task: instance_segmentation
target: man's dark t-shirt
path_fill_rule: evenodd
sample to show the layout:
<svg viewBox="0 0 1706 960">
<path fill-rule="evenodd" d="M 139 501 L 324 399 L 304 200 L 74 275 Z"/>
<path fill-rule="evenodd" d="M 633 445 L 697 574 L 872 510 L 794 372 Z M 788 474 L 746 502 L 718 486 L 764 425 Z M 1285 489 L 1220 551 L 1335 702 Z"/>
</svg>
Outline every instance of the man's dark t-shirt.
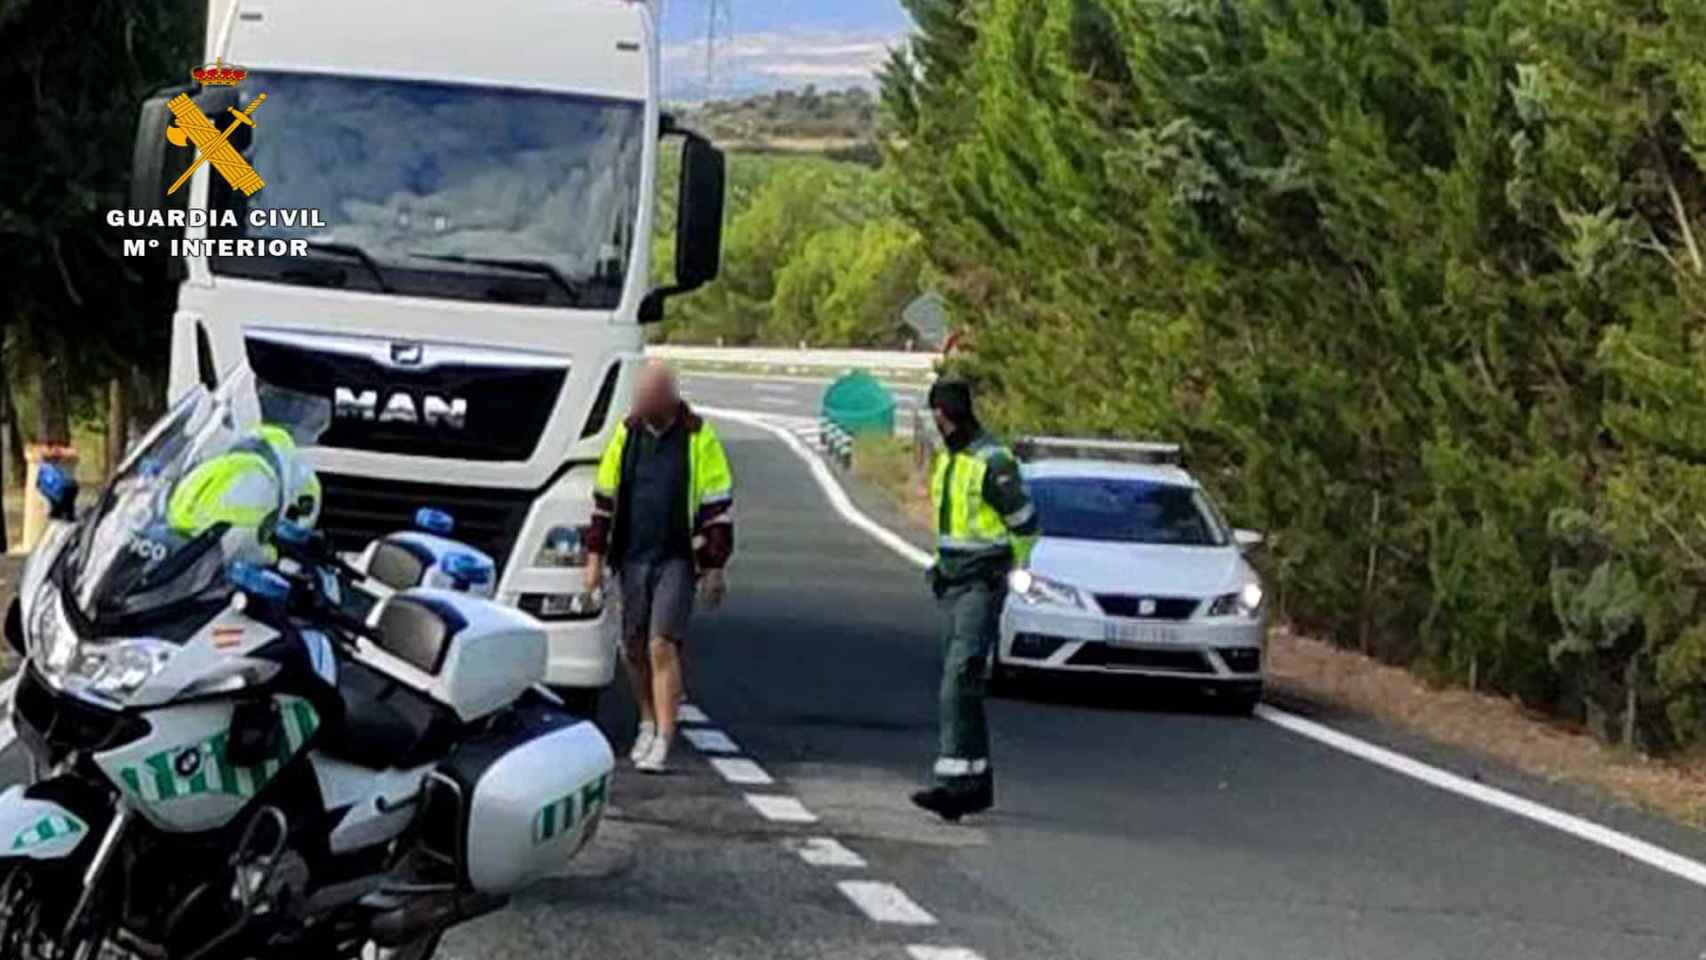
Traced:
<svg viewBox="0 0 1706 960">
<path fill-rule="evenodd" d="M 624 510 L 619 511 L 618 522 L 623 526 L 618 539 L 624 546 L 622 559 L 624 563 L 655 563 L 692 557 L 691 536 L 687 518 L 688 452 L 687 431 L 679 418 L 660 434 L 643 425 L 632 432 L 629 441 L 636 448 L 629 454 L 635 458 Z"/>
</svg>

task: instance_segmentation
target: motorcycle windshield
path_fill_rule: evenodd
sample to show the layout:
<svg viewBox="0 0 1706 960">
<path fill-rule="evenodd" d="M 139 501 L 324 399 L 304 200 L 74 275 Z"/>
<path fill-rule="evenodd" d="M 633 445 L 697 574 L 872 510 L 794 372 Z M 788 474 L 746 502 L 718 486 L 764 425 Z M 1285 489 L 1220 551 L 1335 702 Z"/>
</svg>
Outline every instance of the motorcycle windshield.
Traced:
<svg viewBox="0 0 1706 960">
<path fill-rule="evenodd" d="M 273 525 L 285 514 L 300 468 L 290 449 L 311 446 L 330 419 L 330 401 L 272 387 L 245 370 L 226 378 L 216 390 L 198 386 L 181 398 L 135 447 L 103 491 L 97 505 L 83 515 L 61 561 L 58 582 L 70 606 L 99 633 L 122 633 L 148 622 L 224 603 L 232 592 L 225 575 L 231 561 L 267 564 L 274 558 L 267 544 Z"/>
</svg>

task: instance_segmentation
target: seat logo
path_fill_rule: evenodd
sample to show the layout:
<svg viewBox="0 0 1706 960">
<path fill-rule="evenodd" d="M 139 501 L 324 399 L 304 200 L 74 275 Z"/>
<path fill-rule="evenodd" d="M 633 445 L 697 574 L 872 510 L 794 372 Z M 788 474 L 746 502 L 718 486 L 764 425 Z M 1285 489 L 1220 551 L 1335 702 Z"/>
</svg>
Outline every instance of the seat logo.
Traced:
<svg viewBox="0 0 1706 960">
<path fill-rule="evenodd" d="M 1138 612 L 1140 616 L 1152 616 L 1156 611 L 1156 603 L 1153 599 L 1147 598 L 1140 598 L 1138 605 Z"/>
<path fill-rule="evenodd" d="M 414 425 L 451 430 L 465 430 L 468 404 L 465 398 L 427 394 L 420 397 L 403 390 L 389 390 L 382 404 L 380 390 L 336 387 L 334 391 L 334 416 L 339 419 Z"/>
</svg>

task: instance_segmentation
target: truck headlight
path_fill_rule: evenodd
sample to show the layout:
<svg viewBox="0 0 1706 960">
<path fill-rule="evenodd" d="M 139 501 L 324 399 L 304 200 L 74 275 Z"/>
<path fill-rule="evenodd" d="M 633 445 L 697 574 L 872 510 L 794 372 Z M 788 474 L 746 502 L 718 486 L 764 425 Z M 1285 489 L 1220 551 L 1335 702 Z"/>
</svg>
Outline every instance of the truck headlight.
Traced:
<svg viewBox="0 0 1706 960">
<path fill-rule="evenodd" d="M 557 526 L 549 530 L 534 561 L 534 567 L 553 568 L 580 568 L 586 566 L 588 554 L 585 545 L 586 528 L 574 526 Z"/>
<path fill-rule="evenodd" d="M 1028 604 L 1052 604 L 1088 610 L 1083 594 L 1076 588 L 1025 569 L 1015 569 L 1008 576 L 1009 591 Z"/>
<path fill-rule="evenodd" d="M 1265 598 L 1261 585 L 1253 581 L 1244 585 L 1238 592 L 1221 595 L 1215 598 L 1207 612 L 1208 617 L 1220 617 L 1239 616 L 1252 619 L 1258 613 Z"/>
</svg>

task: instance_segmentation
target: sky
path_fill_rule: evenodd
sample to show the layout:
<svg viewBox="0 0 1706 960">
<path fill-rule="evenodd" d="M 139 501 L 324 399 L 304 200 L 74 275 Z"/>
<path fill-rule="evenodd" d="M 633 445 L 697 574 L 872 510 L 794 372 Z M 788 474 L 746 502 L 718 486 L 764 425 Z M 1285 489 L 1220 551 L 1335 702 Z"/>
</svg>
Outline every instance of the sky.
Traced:
<svg viewBox="0 0 1706 960">
<path fill-rule="evenodd" d="M 887 50 L 905 37 L 911 22 L 897 0 L 728 0 L 732 6 L 732 42 L 722 51 L 721 92 L 727 96 L 801 87 L 811 82 L 824 89 L 870 84 L 873 70 L 886 58 Z M 664 0 L 664 42 L 663 65 L 666 96 L 673 99 L 702 99 L 704 94 L 705 38 L 710 0 Z"/>
</svg>

